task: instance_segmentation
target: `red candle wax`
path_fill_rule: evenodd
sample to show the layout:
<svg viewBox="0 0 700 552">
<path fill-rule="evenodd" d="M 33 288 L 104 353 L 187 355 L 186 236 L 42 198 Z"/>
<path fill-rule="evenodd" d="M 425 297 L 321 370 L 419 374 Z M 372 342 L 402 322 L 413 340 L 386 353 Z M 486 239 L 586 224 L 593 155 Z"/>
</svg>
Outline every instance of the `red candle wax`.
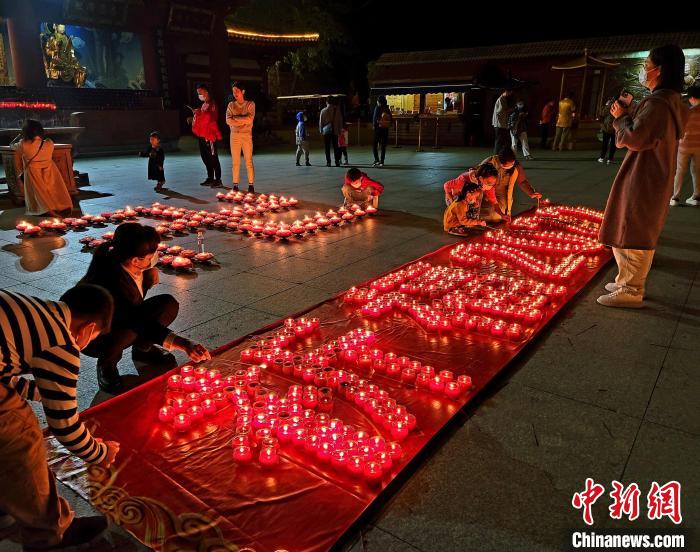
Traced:
<svg viewBox="0 0 700 552">
<path fill-rule="evenodd" d="M 241 445 L 234 448 L 233 453 L 233 457 L 236 462 L 241 464 L 248 463 L 252 461 L 252 452 L 250 447 L 245 445 Z"/>
<path fill-rule="evenodd" d="M 186 413 L 180 413 L 176 414 L 173 420 L 173 426 L 176 431 L 181 432 L 187 431 L 191 426 L 192 422 L 190 416 Z"/>
<path fill-rule="evenodd" d="M 175 416 L 175 412 L 173 408 L 169 406 L 163 406 L 159 411 L 158 417 L 161 422 L 169 422 L 173 420 Z"/>
<path fill-rule="evenodd" d="M 435 376 L 430 380 L 429 387 L 430 391 L 437 393 L 442 393 L 444 390 L 444 382 L 439 376 Z"/>
<path fill-rule="evenodd" d="M 200 404 L 204 414 L 208 416 L 215 414 L 217 410 L 216 402 L 212 399 L 206 399 Z"/>
<path fill-rule="evenodd" d="M 189 407 L 187 411 L 193 423 L 202 420 L 204 416 L 204 412 L 201 406 L 195 405 Z"/>
<path fill-rule="evenodd" d="M 459 383 L 454 381 L 449 381 L 451 382 L 446 383 L 444 392 L 447 397 L 451 399 L 455 399 L 459 397 L 461 393 L 461 387 Z"/>
<path fill-rule="evenodd" d="M 172 390 L 177 390 L 181 389 L 182 383 L 182 376 L 177 374 L 174 374 L 168 378 L 168 388 Z"/>
<path fill-rule="evenodd" d="M 363 471 L 363 475 L 365 479 L 368 483 L 375 483 L 381 480 L 382 474 L 382 467 L 378 462 L 374 461 L 370 461 L 365 463 Z"/>
</svg>

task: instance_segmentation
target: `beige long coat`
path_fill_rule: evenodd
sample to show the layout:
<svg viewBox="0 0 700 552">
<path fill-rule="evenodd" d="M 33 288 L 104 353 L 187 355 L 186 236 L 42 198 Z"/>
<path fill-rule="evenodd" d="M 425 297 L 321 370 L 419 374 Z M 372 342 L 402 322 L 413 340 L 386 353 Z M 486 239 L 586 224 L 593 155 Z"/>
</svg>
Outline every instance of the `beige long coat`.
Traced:
<svg viewBox="0 0 700 552">
<path fill-rule="evenodd" d="M 672 192 L 678 142 L 683 133 L 687 116 L 687 109 L 681 103 L 680 94 L 667 88 L 655 91 L 639 103 L 632 115 L 623 115 L 614 121 L 617 147 L 628 149 L 611 189 L 599 235 L 599 242 L 615 248 L 649 250 L 655 249 L 668 212 Z"/>
</svg>

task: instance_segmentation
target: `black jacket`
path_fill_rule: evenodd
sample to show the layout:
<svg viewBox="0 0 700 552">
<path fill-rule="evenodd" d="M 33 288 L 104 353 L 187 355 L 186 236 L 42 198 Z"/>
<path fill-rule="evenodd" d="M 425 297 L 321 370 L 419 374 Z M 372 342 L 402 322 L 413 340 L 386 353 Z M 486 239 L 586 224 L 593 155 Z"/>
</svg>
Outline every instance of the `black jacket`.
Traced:
<svg viewBox="0 0 700 552">
<path fill-rule="evenodd" d="M 165 181 L 164 168 L 164 162 L 165 156 L 162 147 L 153 148 L 150 144 L 146 151 L 139 153 L 140 157 L 149 157 L 148 166 L 148 180 Z"/>
<path fill-rule="evenodd" d="M 80 283 L 96 284 L 105 288 L 112 294 L 114 302 L 114 314 L 112 322 L 112 329 L 125 328 L 131 329 L 144 339 L 149 342 L 161 345 L 170 332 L 168 328 L 151 319 L 145 319 L 140 315 L 138 307 L 142 304 L 144 300 L 134 280 L 123 267 L 106 259 L 96 263 L 97 259 L 93 259 L 93 263 Z M 157 276 L 157 267 L 143 271 L 143 291 L 144 297 L 155 284 Z"/>
</svg>

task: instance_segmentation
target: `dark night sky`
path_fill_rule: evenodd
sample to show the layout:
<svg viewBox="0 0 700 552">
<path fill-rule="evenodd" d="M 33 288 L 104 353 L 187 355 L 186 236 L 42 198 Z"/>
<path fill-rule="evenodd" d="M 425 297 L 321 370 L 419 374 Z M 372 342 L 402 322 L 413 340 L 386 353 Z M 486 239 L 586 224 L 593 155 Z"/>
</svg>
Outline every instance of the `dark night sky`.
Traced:
<svg viewBox="0 0 700 552">
<path fill-rule="evenodd" d="M 382 52 L 439 49 L 585 37 L 689 31 L 698 31 L 700 27 L 694 17 L 679 5 L 665 14 L 639 11 L 639 16 L 634 17 L 635 8 L 633 3 L 606 3 L 604 9 L 594 7 L 594 3 L 561 2 L 558 7 L 537 8 L 538 2 L 520 2 L 525 8 L 510 7 L 507 3 L 489 0 L 478 5 L 457 0 L 446 2 L 425 1 L 418 3 L 367 0 L 363 2 L 354 2 L 352 34 L 359 39 L 362 49 L 373 58 Z M 569 18 L 562 23 L 561 16 Z"/>
</svg>

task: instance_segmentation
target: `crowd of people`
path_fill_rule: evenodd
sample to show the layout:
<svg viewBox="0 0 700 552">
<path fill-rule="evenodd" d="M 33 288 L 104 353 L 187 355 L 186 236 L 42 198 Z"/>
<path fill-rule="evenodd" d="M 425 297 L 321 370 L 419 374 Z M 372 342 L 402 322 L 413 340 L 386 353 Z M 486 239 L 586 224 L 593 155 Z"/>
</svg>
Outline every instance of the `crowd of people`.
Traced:
<svg viewBox="0 0 700 552">
<path fill-rule="evenodd" d="M 96 358 L 99 388 L 114 394 L 124 389 L 117 365 L 128 347 L 134 360 L 157 364 L 173 358 L 169 351 L 182 350 L 196 363 L 210 358 L 209 350 L 169 329 L 180 310 L 177 300 L 169 294 L 151 295 L 158 280 L 158 234 L 150 227 L 131 221 L 116 228 L 113 241 L 99 247 L 79 285 L 66 291 L 57 302 L 0 289 L 0 452 L 0 527 L 9 520 L 19 522 L 24 550 L 39 550 L 84 545 L 104 530 L 107 521 L 102 516 L 78 518 L 60 495 L 48 463 L 40 425 L 27 400 L 41 401 L 51 433 L 71 452 L 88 463 L 109 468 L 119 452 L 119 443 L 97 439 L 80 421 L 77 404 L 77 385 L 82 353 Z M 614 281 L 606 285 L 607 294 L 598 298 L 598 303 L 610 307 L 642 307 L 646 281 L 670 204 L 679 204 L 683 175 L 690 164 L 695 193 L 685 202 L 696 206 L 700 200 L 697 162 L 700 151 L 699 89 L 689 89 L 690 111 L 682 103 L 684 55 L 678 46 L 664 46 L 650 51 L 638 79 L 651 93 L 636 104 L 624 92 L 607 104 L 602 123 L 605 140 L 599 161 L 611 162 L 617 146 L 628 150 L 612 185 L 598 239 L 611 248 L 619 270 Z M 498 99 L 493 119 L 497 149 L 493 155 L 444 184 L 444 231 L 461 236 L 495 222 L 510 222 L 516 185 L 532 200 L 543 196 L 532 187 L 514 151 L 520 142 L 525 159 L 530 157 L 526 130 L 528 114 L 523 102 L 512 104 L 512 92 L 506 90 Z M 28 214 L 60 214 L 72 208 L 71 198 L 51 157 L 52 144 L 36 121 L 28 121 L 17 145 L 24 163 L 23 179 Z M 238 190 L 241 153 L 245 160 L 249 191 L 255 191 L 251 133 L 255 104 L 245 98 L 245 89 L 237 83 L 233 84 L 233 100 L 226 109 L 233 155 L 233 188 Z M 192 110 L 192 126 L 208 176 L 202 185 L 222 186 L 216 143 L 221 137 L 216 121 L 217 107 L 205 85 L 197 85 L 201 106 Z M 347 169 L 342 189 L 344 203 L 376 207 L 385 187 L 357 168 Z M 319 131 L 323 136 L 328 167 L 332 148 L 336 167 L 342 161 L 343 121 L 337 106 L 331 97 L 319 118 Z M 391 115 L 383 99 L 378 100 L 373 119 L 375 166 L 382 167 Z M 572 93 L 560 100 L 553 148 L 563 149 L 576 111 Z M 165 186 L 164 157 L 157 132 L 152 134 L 148 151 L 148 177 L 156 181 L 156 190 Z M 297 164 L 309 155 L 305 115 L 301 112 L 296 130 Z M 542 142 L 546 145 L 548 126 L 555 117 L 554 101 L 547 102 L 541 116 Z"/>
</svg>

